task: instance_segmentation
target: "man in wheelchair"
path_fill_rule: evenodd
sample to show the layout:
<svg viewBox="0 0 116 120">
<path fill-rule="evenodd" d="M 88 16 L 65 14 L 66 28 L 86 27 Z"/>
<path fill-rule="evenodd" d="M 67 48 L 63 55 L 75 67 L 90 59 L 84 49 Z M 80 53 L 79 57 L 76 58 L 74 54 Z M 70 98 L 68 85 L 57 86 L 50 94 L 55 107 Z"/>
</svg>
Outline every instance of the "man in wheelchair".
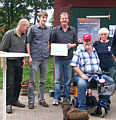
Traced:
<svg viewBox="0 0 116 120">
<path fill-rule="evenodd" d="M 90 85 L 89 83 L 93 82 L 89 79 L 93 76 L 92 75 L 88 73 L 92 73 L 93 75 L 97 73 L 101 73 L 101 68 L 99 66 L 100 62 L 96 51 L 92 43 L 92 39 L 91 35 L 90 35 L 86 33 L 86 34 L 83 35 L 83 44 L 82 44 L 78 46 L 76 51 L 73 56 L 72 60 L 71 65 L 72 66 L 74 70 L 76 75 L 75 76 L 75 81 L 77 82 L 78 100 L 78 107 L 79 111 L 88 111 L 90 107 L 91 106 L 87 106 L 86 97 L 86 91 Z M 110 106 L 111 102 L 110 100 L 110 96 L 112 95 L 114 88 L 114 82 L 112 78 L 104 74 L 100 74 L 100 77 L 98 74 L 97 77 L 95 80 L 98 81 L 96 82 L 99 87 L 98 88 L 98 92 L 99 100 L 101 101 L 108 106 Z M 108 93 L 107 89 L 102 89 L 105 87 L 101 87 L 107 85 L 106 86 L 110 85 L 113 87 L 111 87 L 112 89 L 110 93 Z M 94 85 L 95 83 L 95 81 L 91 84 Z"/>
</svg>

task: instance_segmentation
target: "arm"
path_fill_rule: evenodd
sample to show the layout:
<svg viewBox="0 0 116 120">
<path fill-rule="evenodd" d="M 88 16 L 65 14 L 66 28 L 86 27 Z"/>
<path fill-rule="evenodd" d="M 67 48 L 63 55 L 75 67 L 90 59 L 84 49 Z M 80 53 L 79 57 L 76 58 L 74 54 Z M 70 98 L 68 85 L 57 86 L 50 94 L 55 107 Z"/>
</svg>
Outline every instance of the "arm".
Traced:
<svg viewBox="0 0 116 120">
<path fill-rule="evenodd" d="M 28 42 L 26 46 L 27 50 L 28 55 L 29 54 L 28 61 L 30 68 L 32 65 L 32 58 L 30 54 L 30 44 Z"/>
<path fill-rule="evenodd" d="M 76 47 L 78 45 L 69 43 L 67 45 L 68 49 Z"/>
<path fill-rule="evenodd" d="M 111 51 L 112 49 L 113 58 L 116 57 L 116 28 L 112 39 Z M 115 61 L 115 60 L 114 59 L 114 61 Z"/>
<path fill-rule="evenodd" d="M 4 58 L 1 58 L 1 68 L 3 71 L 4 65 Z"/>
<path fill-rule="evenodd" d="M 0 51 L 4 51 L 5 52 L 9 51 L 10 44 L 11 40 L 10 32 L 9 31 L 5 33 L 0 44 Z"/>
<path fill-rule="evenodd" d="M 32 27 L 34 26 L 30 27 L 27 33 L 26 46 L 27 53 L 29 54 L 28 61 L 29 66 L 31 67 L 32 65 L 32 60 L 30 48 L 30 43 L 32 40 Z"/>
<path fill-rule="evenodd" d="M 83 79 L 86 80 L 88 80 L 88 76 L 85 75 L 77 66 L 73 66 L 74 71 Z"/>
<path fill-rule="evenodd" d="M 68 43 L 67 45 L 68 49 L 73 48 L 74 48 L 78 45 L 77 36 L 76 30 L 73 28 L 72 27 L 73 37 L 73 43 Z"/>
</svg>

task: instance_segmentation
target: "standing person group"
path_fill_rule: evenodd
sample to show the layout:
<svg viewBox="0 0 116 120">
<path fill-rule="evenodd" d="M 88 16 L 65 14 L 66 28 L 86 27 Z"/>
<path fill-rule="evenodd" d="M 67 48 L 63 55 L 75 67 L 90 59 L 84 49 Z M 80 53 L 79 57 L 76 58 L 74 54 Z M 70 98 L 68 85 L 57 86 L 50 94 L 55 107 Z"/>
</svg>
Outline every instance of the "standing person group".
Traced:
<svg viewBox="0 0 116 120">
<path fill-rule="evenodd" d="M 46 102 L 44 97 L 45 87 L 45 83 L 47 72 L 48 67 L 49 51 L 49 42 L 50 30 L 45 24 L 47 20 L 48 15 L 47 12 L 46 12 L 43 11 L 38 14 L 39 20 L 39 24 L 31 26 L 27 34 L 27 52 L 29 53 L 29 57 L 28 60 L 31 71 L 30 76 L 29 88 L 28 97 L 28 105 L 29 109 L 34 109 L 34 105 L 35 99 L 34 90 L 36 86 L 37 73 L 39 70 L 39 81 L 38 96 L 38 100 L 39 104 L 43 106 L 44 107 L 49 107 L 49 106 Z"/>
<path fill-rule="evenodd" d="M 17 58 L 11 57 L 13 58 L 7 58 L 7 64 L 6 81 L 6 112 L 8 113 L 12 113 L 12 106 L 23 107 L 25 107 L 26 106 L 18 101 L 20 100 L 18 100 L 21 88 L 22 74 L 23 70 L 23 66 L 25 63 L 25 59 L 23 58 Z M 22 19 L 20 20 L 19 21 L 17 27 L 14 29 L 7 31 L 3 37 L 3 38 L 0 45 L 0 50 L 6 52 L 13 52 L 24 53 L 25 51 L 25 42 L 26 38 L 24 34 L 26 34 L 27 30 L 28 30 L 29 26 L 30 25 L 28 20 L 26 19 Z M 4 62 L 4 58 L 1 58 L 1 68 L 3 69 Z"/>
<path fill-rule="evenodd" d="M 69 17 L 67 12 L 62 12 L 60 15 L 60 23 L 62 24 L 54 28 L 51 34 L 50 39 L 50 43 L 63 44 L 67 44 L 68 54 L 67 56 L 54 56 L 55 75 L 54 85 L 55 89 L 53 104 L 54 105 L 58 105 L 60 100 L 61 94 L 61 87 L 63 84 L 64 88 L 63 99 L 70 100 L 69 89 L 70 89 L 70 84 L 72 77 L 72 67 L 70 65 L 73 54 L 73 48 L 76 47 L 76 42 L 77 38 L 75 29 L 69 25 Z M 63 78 L 65 79 L 62 79 Z"/>
<path fill-rule="evenodd" d="M 17 28 L 6 32 L 0 45 L 0 50 L 7 52 L 25 52 L 26 49 L 29 55 L 28 60 L 30 71 L 29 89 L 28 94 L 28 109 L 34 109 L 35 97 L 34 92 L 36 85 L 37 74 L 39 70 L 39 77 L 38 100 L 38 104 L 44 107 L 49 107 L 49 106 L 44 97 L 45 89 L 45 84 L 48 67 L 48 63 L 50 48 L 51 43 L 60 44 L 66 44 L 67 46 L 68 56 L 54 56 L 54 65 L 55 69 L 54 84 L 55 93 L 54 94 L 53 105 L 58 105 L 60 103 L 62 84 L 64 88 L 63 95 L 63 100 L 70 101 L 70 85 L 72 77 L 72 67 L 76 74 L 75 79 L 77 83 L 78 87 L 78 95 L 79 107 L 78 105 L 80 111 L 85 111 L 89 109 L 86 105 L 86 90 L 88 86 L 88 81 L 89 77 L 85 73 L 92 73 L 101 72 L 101 69 L 106 72 L 110 72 L 112 77 L 114 74 L 114 64 L 112 56 L 111 47 L 111 41 L 107 40 L 109 32 L 106 28 L 101 28 L 99 31 L 100 41 L 98 41 L 94 44 L 95 48 L 93 47 L 91 35 L 87 34 L 83 34 L 83 45 L 77 47 L 77 34 L 75 28 L 69 25 L 69 16 L 67 12 L 62 12 L 60 15 L 60 25 L 56 27 L 51 31 L 49 27 L 46 26 L 48 15 L 46 11 L 42 11 L 38 14 L 39 24 L 33 25 L 29 28 L 29 21 L 26 19 L 21 19 L 18 24 Z M 7 58 L 7 94 L 6 98 L 7 108 L 7 113 L 12 113 L 12 105 L 20 107 L 24 107 L 26 106 L 18 101 L 21 86 L 23 68 L 23 64 L 25 64 L 25 59 L 21 58 Z M 103 100 L 110 107 L 110 96 L 99 96 L 99 98 Z M 105 79 L 107 83 L 114 84 L 113 79 L 106 75 L 101 76 Z M 113 53 L 114 59 L 116 55 L 114 48 L 116 47 L 112 47 Z M 3 68 L 4 59 L 2 57 L 1 62 L 1 68 Z M 73 48 L 78 47 L 76 51 L 73 56 Z M 25 37 L 22 35 L 27 33 L 27 36 Z M 115 39 L 116 34 L 113 38 Z M 26 48 L 25 47 L 26 44 Z"/>
</svg>

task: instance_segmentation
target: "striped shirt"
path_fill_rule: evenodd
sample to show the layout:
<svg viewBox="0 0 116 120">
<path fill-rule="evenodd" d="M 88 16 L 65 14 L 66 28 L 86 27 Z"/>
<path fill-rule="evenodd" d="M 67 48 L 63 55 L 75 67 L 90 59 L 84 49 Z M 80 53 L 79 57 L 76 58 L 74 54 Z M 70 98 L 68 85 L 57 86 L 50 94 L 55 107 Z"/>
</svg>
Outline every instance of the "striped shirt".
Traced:
<svg viewBox="0 0 116 120">
<path fill-rule="evenodd" d="M 85 49 L 83 45 L 79 45 L 81 46 L 78 46 L 76 52 L 75 51 L 74 55 L 72 59 L 71 66 L 76 66 L 81 69 L 81 71 L 85 72 L 83 73 L 89 73 L 87 72 L 91 73 L 95 73 L 101 71 L 100 67 L 99 66 L 100 62 L 96 51 L 94 47 L 93 46 L 93 50 L 92 54 L 89 54 Z"/>
</svg>

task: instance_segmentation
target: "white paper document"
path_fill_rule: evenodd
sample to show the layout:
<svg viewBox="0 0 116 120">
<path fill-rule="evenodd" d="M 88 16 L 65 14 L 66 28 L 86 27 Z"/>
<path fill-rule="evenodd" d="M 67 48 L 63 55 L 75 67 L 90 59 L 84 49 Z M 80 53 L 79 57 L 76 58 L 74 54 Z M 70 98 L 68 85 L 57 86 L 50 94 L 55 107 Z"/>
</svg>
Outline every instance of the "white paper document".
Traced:
<svg viewBox="0 0 116 120">
<path fill-rule="evenodd" d="M 67 56 L 68 55 L 68 51 L 67 44 L 60 44 L 52 43 L 51 46 L 51 55 L 56 56 Z"/>
</svg>

